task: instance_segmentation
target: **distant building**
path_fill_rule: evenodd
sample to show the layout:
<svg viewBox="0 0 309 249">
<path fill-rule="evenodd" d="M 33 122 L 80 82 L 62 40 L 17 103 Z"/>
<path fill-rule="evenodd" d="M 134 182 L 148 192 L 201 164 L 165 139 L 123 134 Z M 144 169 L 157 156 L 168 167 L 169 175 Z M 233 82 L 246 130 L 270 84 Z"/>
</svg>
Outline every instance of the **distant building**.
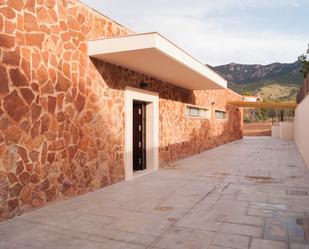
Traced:
<svg viewBox="0 0 309 249">
<path fill-rule="evenodd" d="M 261 99 L 260 95 L 256 96 L 252 96 L 247 95 L 243 96 L 243 101 L 250 102 L 257 102 L 261 101 Z"/>
</svg>

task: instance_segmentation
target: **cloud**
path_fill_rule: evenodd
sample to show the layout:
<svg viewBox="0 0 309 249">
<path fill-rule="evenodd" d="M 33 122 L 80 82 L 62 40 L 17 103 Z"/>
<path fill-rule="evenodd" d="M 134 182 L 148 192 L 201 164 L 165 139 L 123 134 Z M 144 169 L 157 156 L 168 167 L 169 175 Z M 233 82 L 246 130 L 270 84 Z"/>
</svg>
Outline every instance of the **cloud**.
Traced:
<svg viewBox="0 0 309 249">
<path fill-rule="evenodd" d="M 214 23 L 210 22 L 206 23 L 200 20 L 192 19 L 187 19 L 183 18 L 171 18 L 166 19 L 166 25 L 162 28 L 161 32 L 169 38 L 172 38 L 175 42 L 188 51 L 202 62 L 213 65 L 223 64 L 233 62 L 253 64 L 259 63 L 266 64 L 277 61 L 282 62 L 292 62 L 297 60 L 297 56 L 302 53 L 306 46 L 306 37 L 302 36 L 292 36 L 289 34 L 270 31 L 248 31 L 244 32 L 236 30 L 232 30 L 228 31 Z M 174 27 L 172 30 L 168 27 Z"/>
<path fill-rule="evenodd" d="M 267 11 L 273 12 L 273 18 L 283 18 L 277 12 L 281 10 L 290 10 L 302 8 L 304 5 L 309 7 L 306 0 L 212 0 L 172 0 L 168 1 L 164 0 L 151 1 L 137 0 L 106 0 L 102 1 L 96 0 L 84 0 L 88 4 L 97 8 L 98 10 L 137 32 L 157 31 L 186 50 L 202 62 L 213 65 L 223 64 L 231 62 L 248 63 L 258 63 L 265 64 L 277 61 L 282 62 L 290 62 L 295 61 L 298 55 L 304 51 L 308 42 L 309 33 L 291 34 L 292 31 L 282 29 L 278 30 L 273 27 L 271 22 L 264 26 L 262 14 Z"/>
</svg>

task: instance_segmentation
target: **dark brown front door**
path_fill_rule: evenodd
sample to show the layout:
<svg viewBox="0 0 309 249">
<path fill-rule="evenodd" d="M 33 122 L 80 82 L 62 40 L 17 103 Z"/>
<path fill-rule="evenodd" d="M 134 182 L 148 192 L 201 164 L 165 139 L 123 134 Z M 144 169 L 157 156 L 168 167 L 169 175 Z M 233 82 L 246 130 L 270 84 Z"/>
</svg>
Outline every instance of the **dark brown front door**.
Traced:
<svg viewBox="0 0 309 249">
<path fill-rule="evenodd" d="M 146 104 L 142 102 L 134 101 L 133 104 L 133 170 L 136 171 L 142 170 L 146 169 Z"/>
</svg>

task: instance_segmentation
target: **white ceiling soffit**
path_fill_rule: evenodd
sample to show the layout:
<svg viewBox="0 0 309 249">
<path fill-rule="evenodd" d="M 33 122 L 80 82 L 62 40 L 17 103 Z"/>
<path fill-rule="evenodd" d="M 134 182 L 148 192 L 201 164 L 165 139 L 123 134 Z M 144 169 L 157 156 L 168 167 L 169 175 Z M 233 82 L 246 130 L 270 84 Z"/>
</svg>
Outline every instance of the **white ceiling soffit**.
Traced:
<svg viewBox="0 0 309 249">
<path fill-rule="evenodd" d="M 145 34 L 139 34 L 120 37 L 108 38 L 90 41 L 88 43 L 88 52 L 89 56 L 145 74 L 181 87 L 192 90 L 222 89 L 227 87 L 227 81 L 218 74 L 195 59 L 183 50 L 168 40 L 157 33 L 147 33 Z"/>
</svg>

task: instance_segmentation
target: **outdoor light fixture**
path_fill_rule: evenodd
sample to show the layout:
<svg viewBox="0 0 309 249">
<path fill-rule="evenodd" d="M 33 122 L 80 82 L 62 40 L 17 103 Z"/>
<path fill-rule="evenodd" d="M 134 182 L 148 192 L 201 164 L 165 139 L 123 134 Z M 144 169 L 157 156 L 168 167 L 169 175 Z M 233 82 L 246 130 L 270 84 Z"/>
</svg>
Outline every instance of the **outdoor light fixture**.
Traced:
<svg viewBox="0 0 309 249">
<path fill-rule="evenodd" d="M 149 83 L 144 82 L 140 82 L 139 84 L 139 88 L 144 89 L 148 89 L 150 85 Z"/>
<path fill-rule="evenodd" d="M 215 105 L 215 101 L 213 101 L 212 100 L 211 105 Z"/>
</svg>

